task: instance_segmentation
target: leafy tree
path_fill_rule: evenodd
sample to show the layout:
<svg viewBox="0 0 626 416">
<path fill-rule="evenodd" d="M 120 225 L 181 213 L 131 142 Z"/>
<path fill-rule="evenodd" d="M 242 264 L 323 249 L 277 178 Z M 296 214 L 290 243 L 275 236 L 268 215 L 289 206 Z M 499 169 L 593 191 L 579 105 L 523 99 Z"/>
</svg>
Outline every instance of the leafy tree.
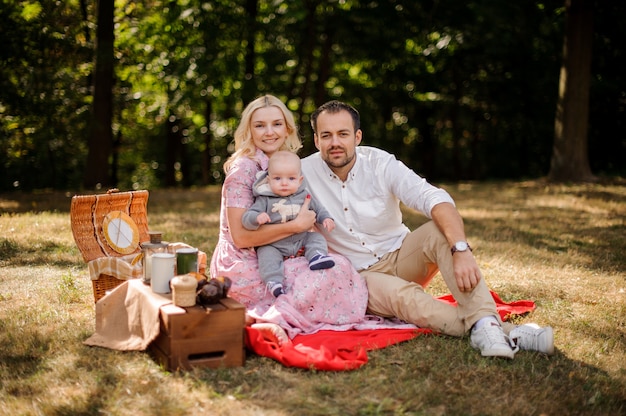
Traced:
<svg viewBox="0 0 626 416">
<path fill-rule="evenodd" d="M 474 178 L 517 175 L 538 175 L 544 171 L 548 157 L 535 148 L 549 149 L 546 130 L 534 120 L 554 111 L 554 102 L 546 87 L 555 84 L 557 61 L 552 44 L 559 30 L 554 24 L 557 2 L 540 7 L 533 3 L 504 3 L 485 0 L 468 3 L 448 1 L 430 3 L 385 1 L 376 3 L 344 2 L 341 6 L 318 8 L 321 38 L 331 46 L 322 47 L 320 73 L 328 73 L 319 89 L 324 90 L 323 99 L 340 98 L 350 101 L 361 109 L 366 143 L 384 147 L 394 152 L 415 168 L 437 178 Z M 523 163 L 501 157 L 502 150 L 525 156 Z"/>
<path fill-rule="evenodd" d="M 269 92 L 283 99 L 296 116 L 304 142 L 303 156 L 314 151 L 307 119 L 316 106 L 329 99 L 342 99 L 355 105 L 361 112 L 366 144 L 384 147 L 433 180 L 535 177 L 545 175 L 550 167 L 564 26 L 563 0 L 521 2 L 440 0 L 432 1 L 384 0 L 365 2 L 354 0 L 302 0 L 277 2 L 266 0 L 165 1 L 161 0 L 102 2 L 100 6 L 113 6 L 108 32 L 112 72 L 101 79 L 96 54 L 96 2 L 69 0 L 65 2 L 4 0 L 0 30 L 6 45 L 0 52 L 0 161 L 5 173 L 0 182 L 0 189 L 75 188 L 83 186 L 83 175 L 97 166 L 100 172 L 84 182 L 88 187 L 109 182 L 123 188 L 205 185 L 223 180 L 222 163 L 232 150 L 232 135 L 244 106 L 254 97 Z M 589 93 L 589 159 L 595 172 L 622 173 L 626 131 L 623 102 L 626 91 L 623 69 L 626 5 L 594 2 L 593 48 Z M 96 117 L 108 113 L 100 138 L 92 143 Z M 105 84 L 110 82 L 111 100 L 101 98 Z"/>
<path fill-rule="evenodd" d="M 146 3 L 132 3 L 120 11 L 117 46 L 120 57 L 118 76 L 123 87 L 120 93 L 120 128 L 123 137 L 122 148 L 139 150 L 136 152 L 122 152 L 121 169 L 128 181 L 124 186 L 171 186 L 216 183 L 221 181 L 221 164 L 228 153 L 229 136 L 236 126 L 238 113 L 241 109 L 243 83 L 245 34 L 241 29 L 241 23 L 245 18 L 245 9 L 232 1 L 163 3 L 159 0 Z"/>
<path fill-rule="evenodd" d="M 91 69 L 92 45 L 88 27 L 77 1 L 56 2 L 51 0 L 33 1 L 4 0 L 0 12 L 0 35 L 4 44 L 0 51 L 0 165 L 4 173 L 0 176 L 0 189 L 63 188 L 80 185 L 82 178 L 86 146 L 83 140 L 86 134 L 91 97 L 88 79 Z"/>
<path fill-rule="evenodd" d="M 623 69 L 626 65 L 626 53 L 623 40 L 626 36 L 626 27 L 623 23 L 626 15 L 626 2 L 605 2 L 599 1 L 594 4 L 594 39 L 591 69 L 588 142 L 590 164 L 593 172 L 599 175 L 605 175 L 626 174 L 624 160 L 626 153 L 626 108 L 624 104 L 626 95 L 626 73 Z"/>
<path fill-rule="evenodd" d="M 550 171 L 548 177 L 554 181 L 592 181 L 596 179 L 592 173 L 589 164 L 587 146 L 588 137 L 589 93 L 593 32 L 593 6 L 591 0 L 565 0 L 566 20 L 563 50 L 563 60 L 560 76 L 559 98 L 556 115 L 554 145 L 552 155 Z"/>
</svg>

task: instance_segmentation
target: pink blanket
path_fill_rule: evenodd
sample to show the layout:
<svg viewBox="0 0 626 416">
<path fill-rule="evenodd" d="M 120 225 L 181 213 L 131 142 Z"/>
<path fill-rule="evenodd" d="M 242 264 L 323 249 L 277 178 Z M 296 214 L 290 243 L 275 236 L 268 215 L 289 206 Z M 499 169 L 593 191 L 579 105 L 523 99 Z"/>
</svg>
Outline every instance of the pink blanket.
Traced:
<svg viewBox="0 0 626 416">
<path fill-rule="evenodd" d="M 291 342 L 280 346 L 275 342 L 265 339 L 261 332 L 251 327 L 247 327 L 246 345 L 248 349 L 261 356 L 272 358 L 288 367 L 295 367 L 308 369 L 341 371 L 357 369 L 368 362 L 367 351 L 382 348 L 414 338 L 421 334 L 432 333 L 429 329 L 389 329 L 334 331 L 330 330 L 322 330 L 312 334 L 295 336 Z M 527 300 L 521 300 L 508 303 L 502 301 L 495 292 L 491 292 L 496 304 L 498 312 L 503 320 L 507 320 L 511 315 L 518 315 L 530 312 L 535 309 L 535 302 Z M 457 304 L 451 295 L 439 297 L 439 300 L 453 304 Z"/>
</svg>

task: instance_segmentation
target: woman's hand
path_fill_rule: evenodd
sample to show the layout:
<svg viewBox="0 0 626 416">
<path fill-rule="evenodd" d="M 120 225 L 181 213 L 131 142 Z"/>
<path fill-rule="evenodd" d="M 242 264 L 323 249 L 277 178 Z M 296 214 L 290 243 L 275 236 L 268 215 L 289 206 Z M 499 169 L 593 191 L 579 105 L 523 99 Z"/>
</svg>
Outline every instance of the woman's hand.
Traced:
<svg viewBox="0 0 626 416">
<path fill-rule="evenodd" d="M 312 229 L 315 224 L 316 220 L 316 216 L 315 212 L 309 209 L 310 202 L 312 197 L 308 194 L 296 218 L 290 222 L 294 227 L 294 233 L 304 232 Z"/>
<path fill-rule="evenodd" d="M 229 228 L 233 242 L 237 248 L 241 249 L 259 246 L 269 244 L 297 233 L 309 231 L 314 225 L 316 220 L 316 214 L 309 209 L 310 201 L 310 197 L 308 197 L 303 204 L 297 216 L 294 220 L 278 224 L 265 224 L 260 226 L 258 230 L 246 230 L 242 224 L 242 218 L 246 209 L 232 207 L 226 208 Z"/>
</svg>

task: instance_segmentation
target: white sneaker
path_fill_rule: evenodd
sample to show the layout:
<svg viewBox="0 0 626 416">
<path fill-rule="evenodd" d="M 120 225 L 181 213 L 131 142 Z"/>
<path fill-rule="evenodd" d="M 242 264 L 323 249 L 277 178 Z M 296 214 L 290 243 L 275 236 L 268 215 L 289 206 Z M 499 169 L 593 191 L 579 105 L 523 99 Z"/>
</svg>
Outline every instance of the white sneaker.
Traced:
<svg viewBox="0 0 626 416">
<path fill-rule="evenodd" d="M 490 322 L 483 325 L 478 329 L 472 329 L 470 336 L 470 343 L 472 347 L 480 350 L 482 356 L 489 357 L 499 357 L 513 359 L 515 354 L 519 349 L 517 346 L 512 345 L 500 326 L 498 322 Z"/>
<path fill-rule="evenodd" d="M 550 326 L 542 327 L 534 323 L 531 323 L 518 326 L 510 332 L 509 336 L 512 342 L 521 349 L 540 352 L 549 355 L 554 354 L 554 339 L 553 330 Z"/>
</svg>

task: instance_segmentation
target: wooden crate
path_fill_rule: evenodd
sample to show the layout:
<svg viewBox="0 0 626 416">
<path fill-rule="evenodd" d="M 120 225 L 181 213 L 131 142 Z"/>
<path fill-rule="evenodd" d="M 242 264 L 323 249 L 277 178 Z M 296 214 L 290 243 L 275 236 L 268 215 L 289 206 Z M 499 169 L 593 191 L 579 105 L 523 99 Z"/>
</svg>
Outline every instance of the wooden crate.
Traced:
<svg viewBox="0 0 626 416">
<path fill-rule="evenodd" d="M 207 367 L 211 368 L 244 366 L 245 357 L 244 342 L 245 318 L 245 307 L 232 299 L 226 298 L 206 309 L 200 306 L 182 308 L 172 305 L 166 305 L 161 308 L 161 326 L 159 336 L 150 344 L 149 349 L 156 361 L 171 371 L 182 370 L 189 370 L 195 367 Z"/>
</svg>

